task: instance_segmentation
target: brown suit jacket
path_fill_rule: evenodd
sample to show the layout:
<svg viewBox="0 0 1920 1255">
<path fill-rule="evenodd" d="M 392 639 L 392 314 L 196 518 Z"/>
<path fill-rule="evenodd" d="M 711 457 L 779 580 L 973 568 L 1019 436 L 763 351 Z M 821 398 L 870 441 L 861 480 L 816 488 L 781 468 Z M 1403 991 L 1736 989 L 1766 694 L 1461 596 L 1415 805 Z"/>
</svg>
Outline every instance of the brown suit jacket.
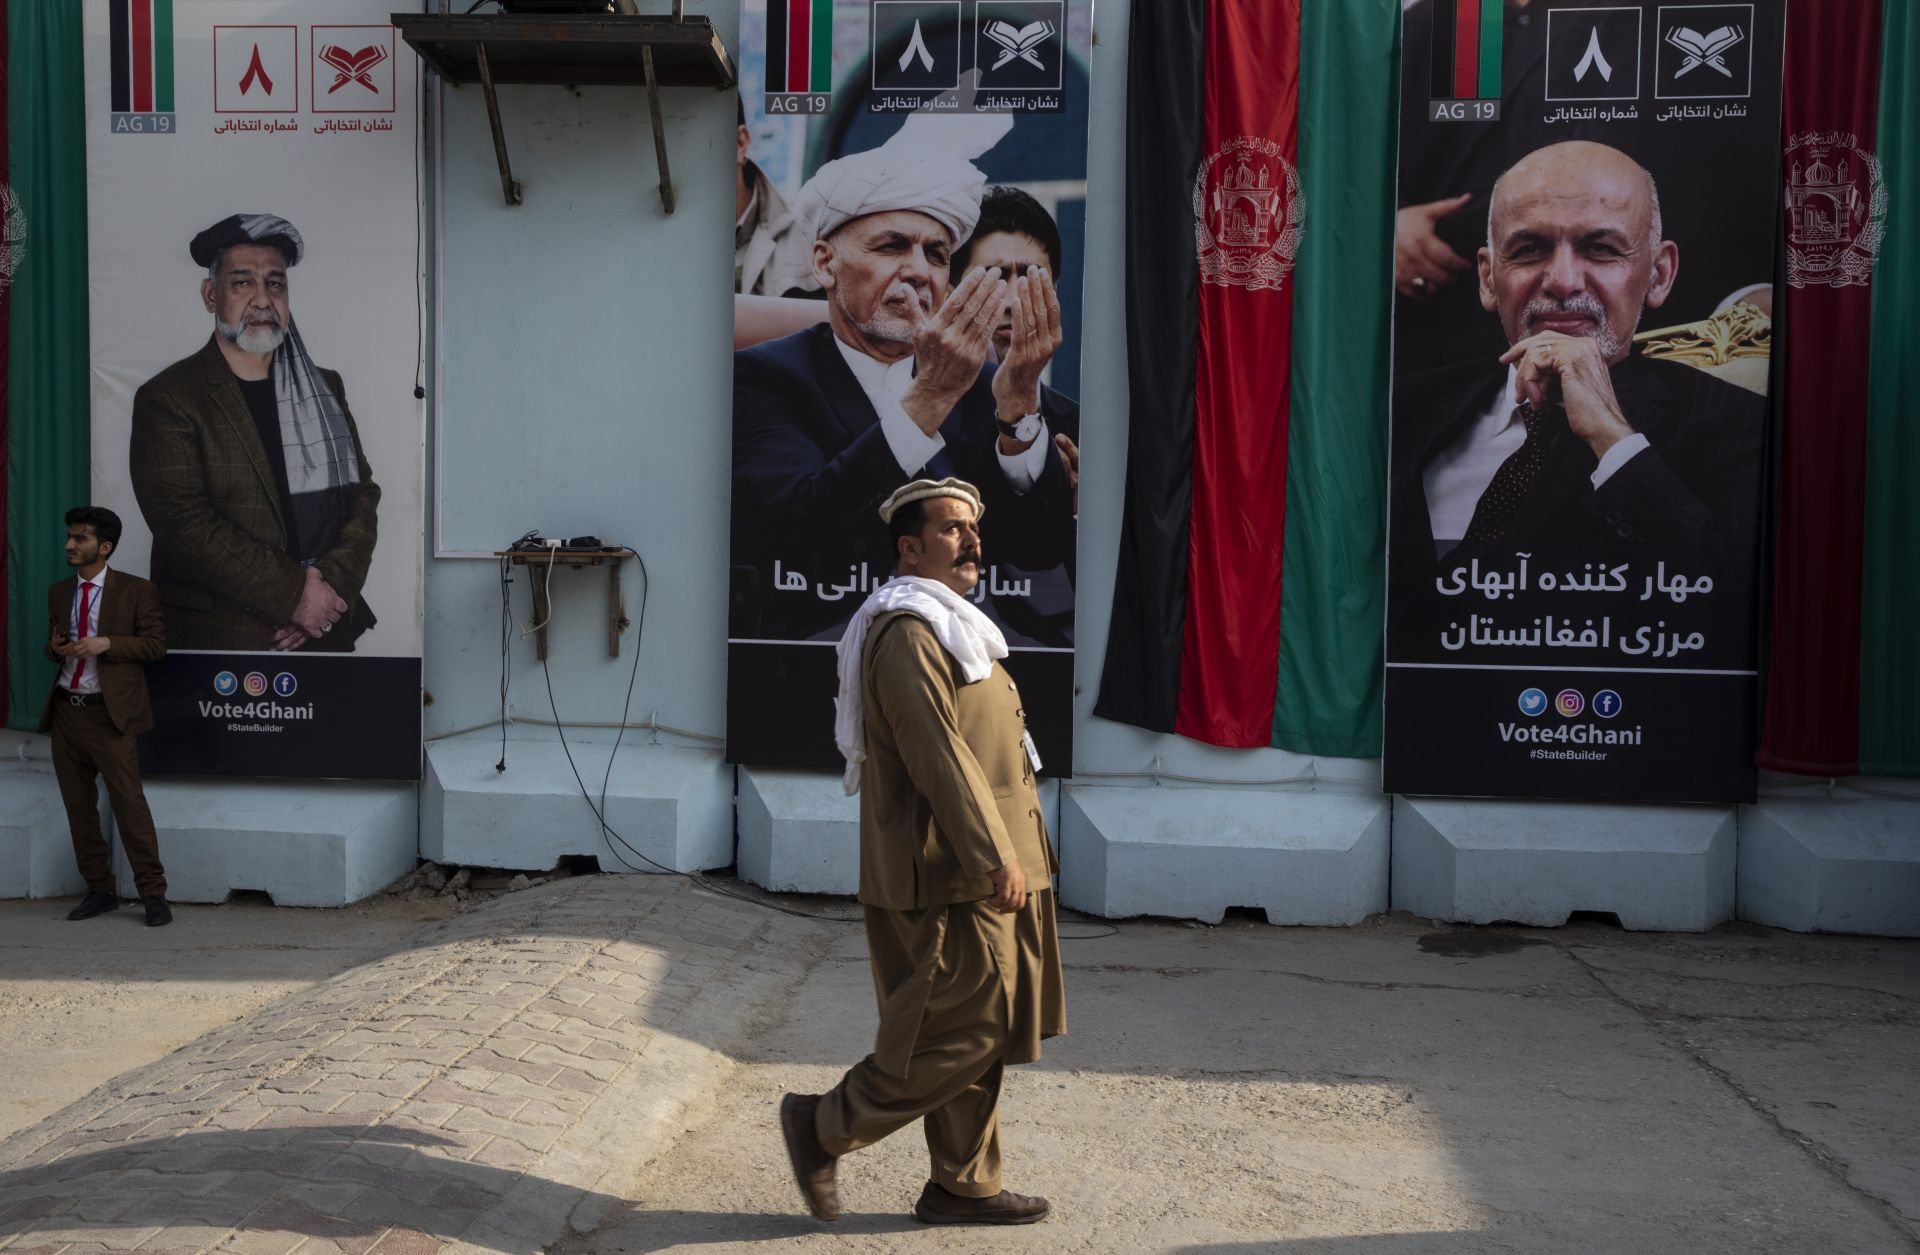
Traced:
<svg viewBox="0 0 1920 1255">
<path fill-rule="evenodd" d="M 199 352 L 166 368 L 139 388 L 133 403 L 130 466 L 131 483 L 154 539 L 150 571 L 167 608 L 176 649 L 268 649 L 276 630 L 290 622 L 306 582 L 302 566 L 287 554 L 282 505 L 274 474 L 238 383 L 212 337 Z M 377 507 L 380 496 L 349 410 L 347 419 L 363 471 L 358 499 L 336 547 L 318 559 L 316 567 L 362 622 L 372 616 L 361 596 L 377 535 Z M 321 374 L 346 409 L 344 386 L 338 373 L 322 369 Z"/>
<path fill-rule="evenodd" d="M 87 660 L 89 666 L 97 665 L 102 699 L 112 723 L 124 735 L 148 731 L 154 724 L 142 662 L 160 659 L 167 651 L 166 627 L 160 600 L 152 582 L 108 568 L 101 597 L 96 634 L 110 639 L 109 651 Z M 50 660 L 62 665 L 66 660 L 53 652 L 53 644 L 67 638 L 78 577 L 73 576 L 52 585 L 48 591 L 49 629 L 44 654 Z M 60 694 L 57 674 L 40 717 L 39 732 L 51 731 L 53 704 Z"/>
<path fill-rule="evenodd" d="M 863 667 L 863 703 L 868 756 L 861 773 L 859 901 L 886 910 L 904 910 L 986 899 L 993 894 L 989 873 L 1017 858 L 1032 891 L 1047 888 L 1055 867 L 1035 782 L 1022 742 L 1026 722 L 1016 685 L 997 662 L 986 680 L 965 684 L 958 664 L 919 616 L 898 610 L 875 620 L 870 630 Z"/>
</svg>

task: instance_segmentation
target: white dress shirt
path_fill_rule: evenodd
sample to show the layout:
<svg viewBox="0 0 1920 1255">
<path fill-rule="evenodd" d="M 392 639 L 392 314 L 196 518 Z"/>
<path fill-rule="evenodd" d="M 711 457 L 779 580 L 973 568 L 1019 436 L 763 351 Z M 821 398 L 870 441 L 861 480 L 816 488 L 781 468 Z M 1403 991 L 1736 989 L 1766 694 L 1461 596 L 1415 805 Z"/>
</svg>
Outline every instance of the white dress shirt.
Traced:
<svg viewBox="0 0 1920 1255">
<path fill-rule="evenodd" d="M 1459 438 L 1445 448 L 1428 465 L 1422 477 L 1434 540 L 1455 543 L 1464 537 L 1477 506 L 1499 467 L 1525 444 L 1526 427 L 1518 412 L 1516 369 L 1510 365 L 1506 383 L 1489 408 L 1473 420 Z M 1599 462 L 1589 479 L 1596 490 L 1632 457 L 1649 446 L 1646 437 L 1638 432 L 1616 443 Z"/>
<path fill-rule="evenodd" d="M 909 478 L 917 477 L 945 446 L 944 438 L 937 433 L 928 437 L 905 411 L 902 399 L 914 380 L 914 360 L 911 356 L 890 364 L 879 361 L 845 344 L 836 337 L 834 343 L 879 417 L 882 434 L 901 469 Z M 1044 417 L 1039 434 L 1027 450 L 1010 456 L 1000 451 L 997 437 L 994 450 L 1000 466 L 1014 492 L 1025 495 L 1045 472 L 1047 451 L 1051 443 Z"/>
<path fill-rule="evenodd" d="M 101 598 L 103 594 L 105 567 L 89 580 L 77 580 L 72 602 L 69 609 L 69 643 L 97 635 Z M 88 664 L 77 685 L 77 691 L 84 694 L 96 694 L 100 691 L 98 657 L 86 659 Z M 71 690 L 76 689 L 72 677 L 81 659 L 70 657 L 63 660 L 58 683 L 61 688 Z M 87 594 L 89 603 L 86 623 L 82 624 L 77 621 L 82 587 L 92 590 Z"/>
</svg>

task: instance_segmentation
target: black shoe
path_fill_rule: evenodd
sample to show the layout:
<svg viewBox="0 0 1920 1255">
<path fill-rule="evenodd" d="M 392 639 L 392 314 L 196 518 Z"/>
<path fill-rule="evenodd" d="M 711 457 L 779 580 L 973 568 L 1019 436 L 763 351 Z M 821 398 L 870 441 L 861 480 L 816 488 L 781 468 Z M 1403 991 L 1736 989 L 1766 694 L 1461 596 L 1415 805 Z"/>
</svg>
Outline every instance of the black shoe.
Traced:
<svg viewBox="0 0 1920 1255">
<path fill-rule="evenodd" d="M 150 927 L 164 926 L 171 923 L 173 917 L 169 904 L 163 895 L 151 895 L 144 899 L 146 925 Z"/>
<path fill-rule="evenodd" d="M 115 893 L 89 890 L 77 906 L 67 915 L 69 920 L 84 920 L 118 908 L 120 900 Z"/>
<path fill-rule="evenodd" d="M 914 1213 L 917 1219 L 927 1224 L 1021 1225 L 1039 1222 L 1050 1213 L 1050 1205 L 1045 1198 L 1019 1195 L 1003 1190 L 990 1198 L 972 1198 L 955 1195 L 934 1182 L 928 1182 L 915 1206 Z"/>
<path fill-rule="evenodd" d="M 836 1180 L 836 1159 L 821 1146 L 814 1124 L 814 1115 L 819 1100 L 818 1096 L 788 1093 L 783 1096 L 779 1110 L 779 1119 L 794 1176 L 805 1204 L 815 1218 L 825 1222 L 840 1219 L 841 1209 Z"/>
</svg>

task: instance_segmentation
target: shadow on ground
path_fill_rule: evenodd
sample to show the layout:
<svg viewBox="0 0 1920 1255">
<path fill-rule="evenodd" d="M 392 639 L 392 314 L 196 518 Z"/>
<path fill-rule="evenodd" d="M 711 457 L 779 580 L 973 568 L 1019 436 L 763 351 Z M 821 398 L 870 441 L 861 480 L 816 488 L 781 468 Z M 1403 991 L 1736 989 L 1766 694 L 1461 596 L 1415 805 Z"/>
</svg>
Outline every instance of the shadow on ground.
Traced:
<svg viewBox="0 0 1920 1255">
<path fill-rule="evenodd" d="M 51 1249 L 68 1242 L 164 1249 L 208 1247 L 230 1234 L 293 1234 L 330 1241 L 345 1250 L 364 1251 L 393 1230 L 446 1241 L 460 1238 L 485 1216 L 484 1247 L 510 1255 L 536 1255 L 544 1246 L 535 1236 L 514 1237 L 513 1218 L 494 1209 L 528 1191 L 570 1188 L 517 1171 L 451 1158 L 463 1148 L 427 1129 L 387 1124 L 352 1127 L 299 1126 L 269 1130 L 190 1132 L 73 1156 L 0 1175 L 0 1240 L 28 1238 Z M 625 1201 L 587 1191 L 577 1205 L 624 1212 Z"/>
</svg>

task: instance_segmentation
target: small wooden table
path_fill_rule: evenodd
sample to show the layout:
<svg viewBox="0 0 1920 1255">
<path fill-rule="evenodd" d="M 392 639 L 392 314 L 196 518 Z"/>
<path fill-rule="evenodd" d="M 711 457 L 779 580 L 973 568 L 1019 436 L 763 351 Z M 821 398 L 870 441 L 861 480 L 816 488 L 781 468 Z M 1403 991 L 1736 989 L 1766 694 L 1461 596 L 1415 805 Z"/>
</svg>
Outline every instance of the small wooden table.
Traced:
<svg viewBox="0 0 1920 1255">
<path fill-rule="evenodd" d="M 621 559 L 632 556 L 628 550 L 613 548 L 587 549 L 549 548 L 495 551 L 493 556 L 510 560 L 514 565 L 528 567 L 532 590 L 536 657 L 544 661 L 547 656 L 547 625 L 551 618 L 550 573 L 553 567 L 583 568 L 605 565 L 608 572 L 608 648 L 610 657 L 619 657 L 621 652 L 621 632 L 631 624 L 622 607 L 620 576 Z"/>
</svg>

